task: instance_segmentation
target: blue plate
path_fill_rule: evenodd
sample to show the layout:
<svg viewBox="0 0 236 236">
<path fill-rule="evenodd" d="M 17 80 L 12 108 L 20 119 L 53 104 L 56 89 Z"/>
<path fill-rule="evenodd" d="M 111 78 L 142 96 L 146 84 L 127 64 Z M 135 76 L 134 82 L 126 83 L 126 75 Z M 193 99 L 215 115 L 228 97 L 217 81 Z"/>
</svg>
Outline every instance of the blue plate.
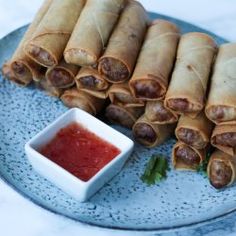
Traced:
<svg viewBox="0 0 236 236">
<path fill-rule="evenodd" d="M 0 163 L 0 174 L 3 179 L 21 193 L 37 204 L 51 211 L 68 217 L 75 220 L 98 226 L 111 228 L 133 230 L 152 230 L 156 231 L 167 230 L 206 223 L 228 214 L 236 209 L 236 187 L 232 187 L 222 191 L 217 191 L 210 186 L 207 178 L 199 174 L 190 172 L 177 172 L 172 169 L 168 174 L 168 179 L 153 187 L 148 187 L 139 179 L 149 158 L 154 153 L 162 153 L 169 156 L 175 140 L 170 140 L 160 147 L 151 150 L 136 144 L 134 153 L 121 173 L 117 176 L 86 203 L 79 203 L 36 173 L 27 160 L 24 151 L 24 144 L 34 135 L 67 110 L 59 100 L 47 96 L 33 87 L 25 88 L 18 87 L 5 80 L 0 78 Z M 0 66 L 5 61 L 10 58 L 27 27 L 22 27 L 3 38 L 0 42 Z M 168 17 L 150 13 L 151 18 L 163 18 L 174 22 L 181 28 L 183 33 L 191 31 L 206 32 L 213 36 L 219 44 L 227 41 L 211 33 L 190 24 Z M 116 126 L 116 128 L 130 137 L 130 131 Z"/>
</svg>

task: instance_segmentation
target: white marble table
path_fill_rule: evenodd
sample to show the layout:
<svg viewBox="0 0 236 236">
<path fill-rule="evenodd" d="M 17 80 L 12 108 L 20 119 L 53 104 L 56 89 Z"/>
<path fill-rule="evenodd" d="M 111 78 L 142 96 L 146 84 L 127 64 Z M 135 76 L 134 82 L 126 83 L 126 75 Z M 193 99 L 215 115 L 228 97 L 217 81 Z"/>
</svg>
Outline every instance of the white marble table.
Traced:
<svg viewBox="0 0 236 236">
<path fill-rule="evenodd" d="M 90 227 L 54 214 L 47 211 L 35 205 L 24 198 L 0 180 L 0 235 L 5 236 L 37 236 L 41 235 L 50 236 L 74 236 L 91 235 L 95 236 L 138 235 L 144 235 L 141 233 L 135 233 L 107 230 L 94 227 Z M 193 23 L 209 30 L 231 41 L 236 41 L 236 0 L 200 0 L 196 1 L 180 0 L 176 1 L 170 0 L 140 0 L 148 10 L 161 13 Z M 0 0 L 0 38 L 13 30 L 31 21 L 34 14 L 43 0 L 24 1 L 26 0 Z M 236 235 L 236 215 L 229 217 L 223 221 L 209 225 L 208 227 L 202 227 L 196 230 L 181 231 L 177 233 L 169 233 L 166 235 L 206 235 L 210 236 L 217 235 Z"/>
</svg>

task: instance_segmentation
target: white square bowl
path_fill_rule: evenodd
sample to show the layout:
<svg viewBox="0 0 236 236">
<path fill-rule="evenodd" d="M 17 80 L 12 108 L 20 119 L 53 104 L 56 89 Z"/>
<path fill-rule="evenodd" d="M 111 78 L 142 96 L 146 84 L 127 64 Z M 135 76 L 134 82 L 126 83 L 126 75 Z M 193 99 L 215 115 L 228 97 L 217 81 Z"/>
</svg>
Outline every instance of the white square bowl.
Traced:
<svg viewBox="0 0 236 236">
<path fill-rule="evenodd" d="M 28 158 L 34 169 L 41 175 L 47 179 L 65 192 L 73 197 L 78 201 L 83 202 L 87 200 L 105 184 L 117 174 L 119 173 L 133 150 L 134 145 L 133 141 L 121 133 L 112 128 L 96 118 L 80 109 L 74 108 L 68 111 L 40 132 L 25 144 L 25 151 Z M 46 157 L 40 154 L 38 150 L 50 142 L 60 130 L 73 122 L 77 122 L 101 138 L 107 141 L 120 149 L 121 153 L 117 156 L 97 173 L 96 175 L 86 182 L 79 179 Z"/>
</svg>

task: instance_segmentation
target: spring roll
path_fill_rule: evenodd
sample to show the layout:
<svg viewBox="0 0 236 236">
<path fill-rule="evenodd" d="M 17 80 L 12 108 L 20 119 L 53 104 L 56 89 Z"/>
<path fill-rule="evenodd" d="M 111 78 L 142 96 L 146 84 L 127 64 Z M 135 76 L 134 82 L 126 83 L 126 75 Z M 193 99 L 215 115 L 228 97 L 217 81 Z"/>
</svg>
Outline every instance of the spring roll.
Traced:
<svg viewBox="0 0 236 236">
<path fill-rule="evenodd" d="M 9 62 L 5 62 L 3 65 L 1 70 L 3 78 L 10 80 L 12 82 L 16 83 L 16 84 L 21 86 L 25 86 L 25 83 L 24 83 L 17 79 L 10 67 L 10 66 Z"/>
<path fill-rule="evenodd" d="M 160 125 L 176 123 L 178 121 L 178 117 L 180 117 L 175 113 L 174 113 L 166 108 L 165 109 L 164 102 L 162 101 L 151 101 L 147 102 L 145 110 L 145 115 L 150 122 L 154 124 L 160 124 Z"/>
<path fill-rule="evenodd" d="M 38 81 L 34 81 L 35 85 L 37 88 L 45 91 L 47 95 L 55 97 L 60 98 L 64 91 L 65 90 L 52 86 L 52 84 L 45 78 L 40 78 L 42 79 Z"/>
<path fill-rule="evenodd" d="M 208 177 L 211 184 L 211 185 L 217 189 L 220 189 L 231 185 L 235 182 L 236 178 L 236 156 L 231 156 L 219 150 L 216 150 L 212 155 L 209 162 L 207 169 Z"/>
<path fill-rule="evenodd" d="M 41 66 L 36 63 L 27 56 L 26 55 L 24 51 L 24 45 L 31 39 L 32 35 L 36 30 L 37 28 L 44 16 L 47 12 L 51 4 L 52 0 L 45 0 L 42 5 L 40 9 L 38 11 L 31 24 L 28 28 L 11 59 L 10 58 L 9 66 L 12 72 L 12 76 L 9 77 L 9 79 L 18 84 L 22 86 L 26 86 L 31 83 L 32 80 L 34 76 L 34 78 L 38 78 L 41 68 Z"/>
<path fill-rule="evenodd" d="M 169 138 L 174 132 L 175 125 L 171 124 L 167 125 L 163 125 L 153 124 L 147 119 L 145 115 L 141 116 L 138 121 L 134 124 L 133 129 L 133 134 L 136 141 L 143 145 L 151 148 L 157 146 L 161 144 Z"/>
<path fill-rule="evenodd" d="M 178 141 L 175 145 L 172 150 L 172 162 L 175 169 L 182 170 L 196 170 L 199 165 L 205 159 L 206 153 L 206 148 L 202 149 L 197 149 L 184 143 L 180 141 Z"/>
<path fill-rule="evenodd" d="M 203 149 L 209 144 L 213 126 L 212 122 L 208 120 L 203 111 L 195 118 L 193 118 L 183 115 L 180 118 L 176 129 L 175 132 L 177 139 L 188 145 L 189 145 L 197 149 Z"/>
<path fill-rule="evenodd" d="M 155 20 L 149 28 L 142 48 L 132 77 L 130 81 L 130 86 L 132 93 L 136 98 L 140 98 L 146 100 L 158 100 L 163 99 L 166 93 L 168 87 L 169 77 L 173 67 L 175 60 L 178 43 L 180 36 L 179 30 L 176 25 L 167 21 L 163 20 Z"/>
<path fill-rule="evenodd" d="M 111 123 L 118 124 L 120 125 L 131 129 L 138 118 L 142 115 L 144 111 L 142 107 L 125 107 L 121 105 L 114 104 L 110 104 L 106 109 L 106 116 Z"/>
<path fill-rule="evenodd" d="M 236 124 L 236 63 L 236 43 L 229 43 L 221 46 L 220 47 L 219 51 L 214 68 L 209 95 L 205 110 L 206 114 L 210 120 L 217 124 L 224 124 L 228 123 L 232 124 Z"/>
<path fill-rule="evenodd" d="M 235 156 L 236 154 L 236 125 L 217 125 L 213 131 L 211 139 L 211 144 L 220 150 L 232 156 Z"/>
<path fill-rule="evenodd" d="M 82 67 L 75 79 L 76 80 L 76 84 L 78 89 L 85 89 L 97 91 L 103 91 L 108 89 L 109 85 L 109 83 L 105 80 L 103 76 L 99 74 L 97 70 L 91 67 Z"/>
<path fill-rule="evenodd" d="M 111 103 L 120 104 L 126 107 L 142 107 L 145 105 L 143 101 L 140 100 L 133 97 L 130 90 L 128 83 L 124 83 L 120 84 L 113 84 L 110 88 L 108 92 Z"/>
<path fill-rule="evenodd" d="M 67 64 L 64 60 L 60 60 L 62 61 L 57 65 L 48 69 L 46 74 L 46 78 L 51 84 L 53 86 L 57 88 L 68 88 L 74 85 L 75 83 L 75 77 L 77 74 L 79 70 L 79 67 L 71 64 Z"/>
<path fill-rule="evenodd" d="M 65 60 L 70 63 L 82 66 L 87 66 L 96 64 L 103 50 L 106 46 L 110 35 L 119 17 L 120 12 L 124 6 L 126 0 L 87 0 L 85 7 L 76 25 L 71 38 L 68 43 L 64 53 Z"/>
<path fill-rule="evenodd" d="M 214 59 L 217 47 L 215 41 L 211 37 L 206 34 L 196 32 L 194 33 L 189 33 L 182 36 L 179 46 L 177 56 L 177 61 L 174 69 L 169 87 L 166 95 L 165 102 L 165 106 L 179 114 L 185 114 L 190 116 L 194 118 L 203 108 L 205 104 L 205 98 L 209 76 L 211 71 L 211 67 Z"/>
<path fill-rule="evenodd" d="M 63 52 L 70 37 L 72 32 L 81 12 L 85 2 L 85 0 L 68 0 L 64 1 L 60 0 L 53 0 L 53 1 L 48 11 L 42 20 L 39 26 L 33 35 L 32 39 L 25 45 L 25 51 L 28 56 L 39 64 L 46 67 L 51 67 L 57 65 L 60 61 L 63 55 Z"/>
<path fill-rule="evenodd" d="M 123 12 L 117 25 L 110 39 L 107 47 L 103 56 L 99 60 L 98 71 L 99 69 L 100 74 L 104 75 L 109 82 L 114 83 L 121 83 L 127 80 L 131 75 L 133 71 L 136 61 L 139 52 L 144 38 L 147 26 L 147 14 L 145 10 L 139 2 L 133 1 L 128 1 L 127 5 Z"/>
<path fill-rule="evenodd" d="M 72 88 L 65 91 L 61 98 L 62 101 L 67 107 L 72 108 L 76 107 L 81 109 L 95 116 L 98 113 L 102 110 L 104 104 L 104 100 L 102 99 L 97 98 L 82 91 L 77 90 L 76 88 Z"/>
</svg>

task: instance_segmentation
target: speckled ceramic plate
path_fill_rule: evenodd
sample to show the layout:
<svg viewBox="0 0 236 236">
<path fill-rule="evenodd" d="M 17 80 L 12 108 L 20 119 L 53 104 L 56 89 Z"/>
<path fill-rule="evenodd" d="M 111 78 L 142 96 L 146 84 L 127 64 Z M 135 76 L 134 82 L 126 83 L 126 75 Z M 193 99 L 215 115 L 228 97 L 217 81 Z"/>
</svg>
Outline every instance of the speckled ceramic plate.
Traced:
<svg viewBox="0 0 236 236">
<path fill-rule="evenodd" d="M 236 187 L 232 187 L 222 191 L 217 191 L 210 186 L 207 179 L 196 173 L 169 171 L 167 180 L 153 187 L 148 187 L 139 180 L 149 157 L 154 153 L 162 153 L 170 157 L 172 144 L 176 141 L 170 140 L 160 147 L 149 150 L 137 144 L 133 154 L 121 173 L 117 176 L 86 203 L 81 204 L 76 201 L 36 173 L 27 160 L 24 151 L 24 144 L 34 135 L 67 110 L 59 100 L 49 97 L 32 87 L 26 88 L 20 88 L 1 78 L 0 80 L 0 174 L 3 179 L 21 193 L 39 205 L 51 211 L 85 223 L 104 227 L 134 230 L 165 230 L 193 225 L 211 221 L 236 210 Z M 9 59 L 26 29 L 24 26 L 0 40 L 0 66 L 5 60 Z M 197 31 L 206 32 L 206 31 L 184 22 L 155 14 L 150 14 L 152 18 L 163 18 L 173 21 L 181 28 L 182 32 Z M 131 136 L 130 131 L 118 127 L 114 127 L 127 135 Z M 226 42 L 222 38 L 212 35 L 219 44 Z"/>
</svg>

